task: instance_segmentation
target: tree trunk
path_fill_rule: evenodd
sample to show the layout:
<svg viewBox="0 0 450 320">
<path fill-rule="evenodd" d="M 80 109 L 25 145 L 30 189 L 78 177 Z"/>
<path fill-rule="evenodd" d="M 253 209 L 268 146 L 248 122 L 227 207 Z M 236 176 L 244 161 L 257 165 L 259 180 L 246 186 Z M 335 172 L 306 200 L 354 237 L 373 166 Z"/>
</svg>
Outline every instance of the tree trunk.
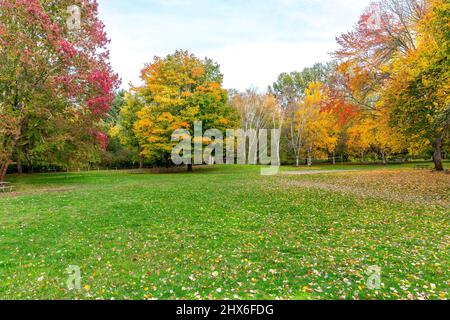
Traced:
<svg viewBox="0 0 450 320">
<path fill-rule="evenodd" d="M 141 151 L 143 151 L 141 146 L 139 144 L 138 148 L 138 152 L 139 164 L 139 169 L 143 169 L 144 165 L 144 158 L 141 153 L 143 152 Z"/>
<path fill-rule="evenodd" d="M 296 167 L 299 167 L 299 162 L 300 160 L 298 156 L 296 158 Z"/>
<path fill-rule="evenodd" d="M 381 152 L 383 165 L 386 165 L 387 164 L 386 153 L 383 151 Z"/>
<path fill-rule="evenodd" d="M 17 161 L 17 170 L 19 175 L 22 175 L 23 173 L 22 163 L 21 158 L 22 157 L 18 156 Z"/>
<path fill-rule="evenodd" d="M 336 154 L 337 153 L 333 152 L 333 165 L 336 165 Z"/>
<path fill-rule="evenodd" d="M 12 161 L 8 159 L 5 163 L 3 163 L 0 169 L 0 182 L 4 182 L 6 176 L 7 170 L 9 166 L 12 162 Z"/>
<path fill-rule="evenodd" d="M 312 166 L 313 162 L 312 164 L 312 147 L 310 147 L 308 153 L 307 164 L 308 166 Z"/>
<path fill-rule="evenodd" d="M 434 150 L 433 159 L 436 171 L 444 171 L 444 169 L 442 161 L 442 149 L 441 151 L 442 145 L 442 137 L 437 137 L 433 144 Z"/>
<path fill-rule="evenodd" d="M 28 161 L 28 173 L 33 174 L 34 172 L 33 162 L 30 158 Z"/>
<path fill-rule="evenodd" d="M 193 172 L 193 165 L 192 164 L 188 164 L 187 167 L 187 171 L 189 172 Z"/>
</svg>

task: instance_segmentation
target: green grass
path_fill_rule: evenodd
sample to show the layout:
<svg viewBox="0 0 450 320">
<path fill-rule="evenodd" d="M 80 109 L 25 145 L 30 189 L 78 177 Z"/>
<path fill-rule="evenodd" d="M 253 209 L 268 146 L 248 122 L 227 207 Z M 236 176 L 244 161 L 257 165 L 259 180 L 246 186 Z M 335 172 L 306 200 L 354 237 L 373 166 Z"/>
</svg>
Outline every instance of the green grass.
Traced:
<svg viewBox="0 0 450 320">
<path fill-rule="evenodd" d="M 0 299 L 152 299 L 225 299 L 348 299 L 449 298 L 449 208 L 443 205 L 410 204 L 406 201 L 392 201 L 312 188 L 301 188 L 295 185 L 317 179 L 311 176 L 261 176 L 258 167 L 224 166 L 197 170 L 192 174 L 139 174 L 124 172 L 100 172 L 36 175 L 10 178 L 17 186 L 17 195 L 0 195 Z M 70 265 L 80 266 L 82 275 L 82 291 L 68 291 L 66 268 Z M 367 268 L 373 265 L 382 267 L 382 289 L 376 290 L 367 289 Z"/>
</svg>

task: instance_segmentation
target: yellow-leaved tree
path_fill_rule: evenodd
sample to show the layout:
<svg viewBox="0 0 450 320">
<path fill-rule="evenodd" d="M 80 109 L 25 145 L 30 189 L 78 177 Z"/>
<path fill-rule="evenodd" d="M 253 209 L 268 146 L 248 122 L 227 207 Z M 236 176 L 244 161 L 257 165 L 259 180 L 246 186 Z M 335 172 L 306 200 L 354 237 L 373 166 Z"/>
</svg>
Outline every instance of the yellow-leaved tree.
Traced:
<svg viewBox="0 0 450 320">
<path fill-rule="evenodd" d="M 186 51 L 178 51 L 164 58 L 155 57 L 153 62 L 147 65 L 142 71 L 143 86 L 135 89 L 138 95 L 143 101 L 144 106 L 136 113 L 137 119 L 133 126 L 133 131 L 142 149 L 141 155 L 160 164 L 169 164 L 171 151 L 175 144 L 170 140 L 172 133 L 178 129 L 186 129 L 194 137 L 194 122 L 202 120 L 203 130 L 214 129 L 223 130 L 236 127 L 238 118 L 234 109 L 228 105 L 227 91 L 222 88 L 223 76 L 220 72 L 219 65 L 209 59 L 200 59 Z M 192 165 L 188 165 L 188 169 L 192 171 Z"/>
<path fill-rule="evenodd" d="M 399 55 L 393 58 L 391 76 L 386 86 L 383 97 L 386 105 L 391 107 L 394 124 L 405 133 L 416 147 L 427 145 L 432 146 L 434 164 L 437 171 L 444 170 L 442 159 L 442 151 L 448 141 L 450 126 L 450 6 L 449 0 L 428 0 L 425 7 L 425 14 L 416 26 L 416 49 L 408 51 L 405 55 Z M 424 139 L 428 142 L 423 144 Z"/>
<path fill-rule="evenodd" d="M 363 114 L 355 120 L 353 125 L 347 130 L 347 143 L 350 154 L 354 156 L 360 156 L 362 162 L 364 162 L 365 154 L 370 151 L 381 156 L 384 165 L 387 163 L 388 156 L 391 154 L 398 154 L 410 149 L 405 137 L 397 128 L 393 128 L 390 124 L 390 117 L 388 112 L 383 112 L 373 111 L 369 114 Z"/>
<path fill-rule="evenodd" d="M 296 165 L 299 166 L 301 157 L 306 157 L 310 165 L 313 157 L 320 157 L 333 153 L 337 145 L 339 132 L 335 115 L 324 108 L 328 98 L 327 93 L 323 86 L 320 82 L 311 82 L 305 91 L 304 98 L 300 102 L 295 112 L 294 116 L 291 120 L 293 125 L 289 125 L 290 129 L 291 140 L 295 142 L 296 146 Z"/>
</svg>

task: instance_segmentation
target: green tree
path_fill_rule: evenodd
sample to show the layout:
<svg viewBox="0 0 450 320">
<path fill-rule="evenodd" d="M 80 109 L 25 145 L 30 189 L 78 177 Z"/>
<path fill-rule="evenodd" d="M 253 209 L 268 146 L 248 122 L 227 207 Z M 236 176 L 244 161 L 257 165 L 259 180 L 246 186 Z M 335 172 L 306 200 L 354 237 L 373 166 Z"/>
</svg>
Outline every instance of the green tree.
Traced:
<svg viewBox="0 0 450 320">
<path fill-rule="evenodd" d="M 126 102 L 126 90 L 122 89 L 115 93 L 114 99 L 111 104 L 109 113 L 107 118 L 106 121 L 110 127 L 114 126 L 119 122 L 120 116 L 121 111 L 124 106 Z"/>
<path fill-rule="evenodd" d="M 138 120 L 138 113 L 143 109 L 145 102 L 142 97 L 135 93 L 126 93 L 124 96 L 123 104 L 120 110 L 117 122 L 115 126 L 111 128 L 110 135 L 114 138 L 118 138 L 121 144 L 136 154 L 138 158 L 140 168 L 143 168 L 144 164 L 144 158 L 142 152 L 143 150 L 134 130 L 136 123 Z"/>
</svg>

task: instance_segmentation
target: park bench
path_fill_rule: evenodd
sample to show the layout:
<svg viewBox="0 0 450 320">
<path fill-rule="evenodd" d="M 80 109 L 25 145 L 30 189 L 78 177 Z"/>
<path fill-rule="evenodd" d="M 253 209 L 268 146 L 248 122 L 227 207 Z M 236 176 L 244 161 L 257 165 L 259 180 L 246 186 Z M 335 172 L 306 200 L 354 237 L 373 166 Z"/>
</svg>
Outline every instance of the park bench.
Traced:
<svg viewBox="0 0 450 320">
<path fill-rule="evenodd" d="M 0 193 L 11 192 L 13 191 L 14 187 L 15 186 L 13 186 L 8 182 L 0 182 Z"/>
</svg>

